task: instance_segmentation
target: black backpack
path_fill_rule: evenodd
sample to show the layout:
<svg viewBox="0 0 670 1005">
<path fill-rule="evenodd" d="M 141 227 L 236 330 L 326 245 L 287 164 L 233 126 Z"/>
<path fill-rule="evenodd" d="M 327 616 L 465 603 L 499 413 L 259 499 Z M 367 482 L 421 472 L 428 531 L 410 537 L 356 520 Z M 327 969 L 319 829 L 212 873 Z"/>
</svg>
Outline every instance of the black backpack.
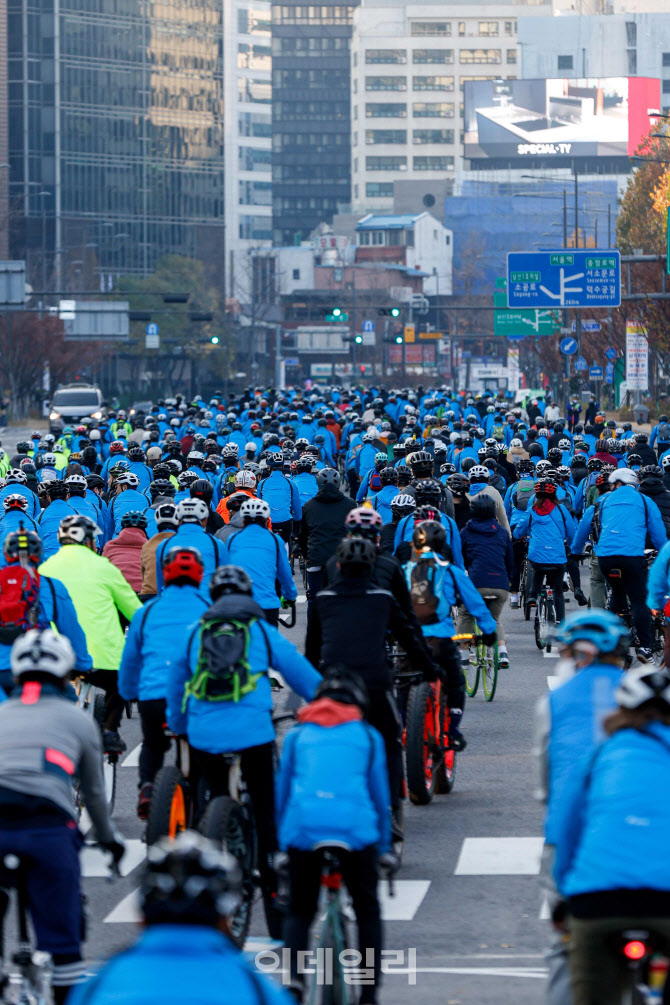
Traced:
<svg viewBox="0 0 670 1005">
<path fill-rule="evenodd" d="M 195 673 L 185 687 L 183 706 L 184 710 L 189 696 L 205 701 L 220 702 L 226 701 L 237 702 L 256 689 L 259 680 L 268 668 L 253 673 L 248 657 L 252 624 L 258 623 L 267 647 L 268 667 L 271 663 L 271 650 L 267 634 L 258 618 L 241 619 L 212 616 L 211 609 L 201 618 L 200 648 Z"/>
</svg>

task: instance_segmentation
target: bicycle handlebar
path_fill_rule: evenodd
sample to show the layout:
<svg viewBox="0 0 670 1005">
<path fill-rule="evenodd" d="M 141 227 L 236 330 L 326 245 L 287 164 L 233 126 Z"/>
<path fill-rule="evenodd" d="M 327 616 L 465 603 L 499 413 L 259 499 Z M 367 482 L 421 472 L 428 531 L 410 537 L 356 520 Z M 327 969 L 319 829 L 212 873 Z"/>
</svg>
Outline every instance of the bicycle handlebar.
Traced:
<svg viewBox="0 0 670 1005">
<path fill-rule="evenodd" d="M 290 611 L 288 620 L 280 617 L 279 618 L 279 624 L 289 629 L 294 627 L 296 623 L 296 607 L 294 601 L 290 606 Z"/>
</svg>

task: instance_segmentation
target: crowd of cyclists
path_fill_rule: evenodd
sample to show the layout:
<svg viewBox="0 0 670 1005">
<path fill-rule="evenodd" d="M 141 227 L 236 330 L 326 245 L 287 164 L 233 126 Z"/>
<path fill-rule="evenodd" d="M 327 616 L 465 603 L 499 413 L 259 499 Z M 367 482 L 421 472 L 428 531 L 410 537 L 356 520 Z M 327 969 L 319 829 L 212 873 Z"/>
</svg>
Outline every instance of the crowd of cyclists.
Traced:
<svg viewBox="0 0 670 1005">
<path fill-rule="evenodd" d="M 619 1002 L 629 974 L 611 949 L 611 935 L 627 928 L 650 928 L 661 951 L 670 939 L 670 885 L 660 848 L 670 822 L 663 782 L 670 751 L 670 682 L 664 633 L 670 584 L 670 424 L 663 414 L 649 435 L 606 417 L 591 400 L 581 424 L 578 402 L 562 412 L 548 397 L 515 402 L 491 393 L 470 395 L 442 388 L 328 387 L 307 391 L 252 388 L 228 398 L 168 398 L 130 417 L 120 409 L 53 434 L 37 432 L 0 457 L 0 857 L 0 886 L 10 885 L 7 855 L 28 863 L 27 891 L 38 948 L 52 954 L 54 1001 L 103 1002 L 118 994 L 142 1003 L 188 996 L 187 958 L 202 973 L 203 1001 L 215 1000 L 223 976 L 237 1003 L 301 1001 L 307 991 L 299 964 L 317 908 L 324 847 L 336 847 L 358 924 L 360 952 L 372 951 L 373 979 L 361 988 L 361 1005 L 379 1001 L 382 929 L 377 888 L 378 870 L 396 871 L 403 838 L 405 708 L 398 702 L 391 647 L 399 647 L 419 680 L 439 685 L 448 713 L 440 757 L 466 749 L 463 721 L 475 626 L 484 646 L 495 646 L 503 672 L 513 663 L 501 618 L 508 607 L 531 618 L 544 591 L 552 596 L 561 683 L 537 709 L 538 796 L 547 802 L 545 872 L 557 935 L 551 951 L 550 995 L 555 1005 Z M 212 800 L 230 790 L 230 755 L 237 754 L 253 810 L 258 844 L 258 877 L 271 933 L 291 951 L 287 990 L 267 983 L 236 955 L 227 920 L 242 893 L 236 859 L 191 829 L 150 847 L 141 896 L 147 929 L 134 946 L 85 983 L 75 783 L 103 848 L 118 862 L 125 849 L 106 802 L 102 758 L 124 753 L 123 714 L 136 701 L 142 730 L 136 814 L 146 822 L 173 736 L 187 740 L 196 827 Z M 273 688 L 278 680 L 303 700 L 277 762 Z M 101 729 L 76 706 L 73 678 L 105 693 Z M 304 647 L 280 630 L 282 610 L 295 614 L 299 581 L 307 599 Z M 278 853 L 286 855 L 289 897 L 278 897 Z M 583 558 L 588 557 L 589 595 L 582 589 Z M 646 771 L 654 781 L 642 791 L 635 778 Z M 565 600 L 573 598 L 578 609 L 565 618 Z"/>
</svg>

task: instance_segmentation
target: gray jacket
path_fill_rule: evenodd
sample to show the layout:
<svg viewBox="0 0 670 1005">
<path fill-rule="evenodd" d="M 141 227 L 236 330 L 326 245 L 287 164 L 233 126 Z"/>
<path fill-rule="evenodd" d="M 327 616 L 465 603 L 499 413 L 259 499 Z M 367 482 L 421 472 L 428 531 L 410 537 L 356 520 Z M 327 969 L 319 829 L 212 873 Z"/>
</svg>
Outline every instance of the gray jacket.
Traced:
<svg viewBox="0 0 670 1005">
<path fill-rule="evenodd" d="M 63 696 L 56 694 L 50 688 L 33 703 L 27 705 L 18 694 L 0 705 L 0 787 L 48 800 L 77 820 L 72 786 L 78 778 L 84 801 L 100 842 L 112 841 L 114 835 L 107 807 L 103 772 L 101 736 L 96 722 L 80 708 Z"/>
</svg>

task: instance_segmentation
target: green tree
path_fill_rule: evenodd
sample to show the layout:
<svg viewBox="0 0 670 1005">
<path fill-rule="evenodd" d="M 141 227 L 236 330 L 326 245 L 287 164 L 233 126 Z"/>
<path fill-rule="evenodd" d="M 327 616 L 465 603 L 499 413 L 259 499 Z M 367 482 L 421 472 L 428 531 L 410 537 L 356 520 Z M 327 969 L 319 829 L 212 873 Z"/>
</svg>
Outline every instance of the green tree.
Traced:
<svg viewBox="0 0 670 1005">
<path fill-rule="evenodd" d="M 654 126 L 641 142 L 637 149 L 636 154 L 649 160 L 639 160 L 622 199 L 616 223 L 616 238 L 617 246 L 623 254 L 633 254 L 637 248 L 647 254 L 664 254 L 666 245 L 666 214 L 670 192 L 670 165 L 662 162 L 670 161 L 670 132 L 667 140 L 655 138 L 652 134 L 659 133 L 659 126 Z"/>
</svg>

